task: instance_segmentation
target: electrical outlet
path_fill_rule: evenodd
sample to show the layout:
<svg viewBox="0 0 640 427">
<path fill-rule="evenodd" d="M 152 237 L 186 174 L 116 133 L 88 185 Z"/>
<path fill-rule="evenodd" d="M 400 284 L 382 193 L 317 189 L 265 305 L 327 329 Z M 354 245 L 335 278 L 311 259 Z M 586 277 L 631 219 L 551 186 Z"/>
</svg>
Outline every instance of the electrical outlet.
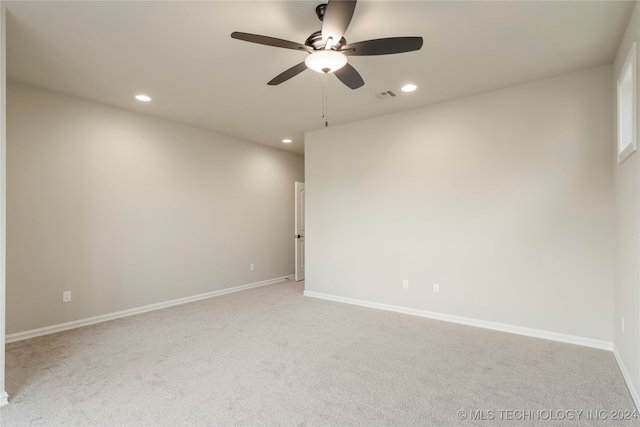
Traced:
<svg viewBox="0 0 640 427">
<path fill-rule="evenodd" d="M 63 303 L 70 302 L 71 300 L 71 291 L 64 291 L 63 294 L 62 301 Z"/>
<path fill-rule="evenodd" d="M 625 330 L 625 320 L 623 316 L 621 319 L 621 329 L 623 333 Z"/>
<path fill-rule="evenodd" d="M 409 281 L 405 279 L 403 280 L 402 281 L 402 288 L 404 289 L 408 289 L 409 285 Z"/>
<path fill-rule="evenodd" d="M 439 293 L 440 286 L 439 283 L 434 283 L 433 286 L 433 292 L 435 293 Z"/>
<path fill-rule="evenodd" d="M 250 270 L 253 271 L 255 270 L 255 266 L 252 262 L 252 264 L 250 264 Z"/>
</svg>

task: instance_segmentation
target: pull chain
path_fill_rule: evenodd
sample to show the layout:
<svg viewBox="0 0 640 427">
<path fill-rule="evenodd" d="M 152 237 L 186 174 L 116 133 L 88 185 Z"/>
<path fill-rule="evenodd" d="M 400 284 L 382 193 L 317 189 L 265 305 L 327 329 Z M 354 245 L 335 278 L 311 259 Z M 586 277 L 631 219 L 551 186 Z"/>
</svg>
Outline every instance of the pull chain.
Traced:
<svg viewBox="0 0 640 427">
<path fill-rule="evenodd" d="M 322 97 L 322 116 L 325 120 L 325 127 L 328 127 L 328 122 L 327 101 L 327 94 L 328 90 L 327 83 L 327 74 L 329 73 L 323 73 Z"/>
</svg>

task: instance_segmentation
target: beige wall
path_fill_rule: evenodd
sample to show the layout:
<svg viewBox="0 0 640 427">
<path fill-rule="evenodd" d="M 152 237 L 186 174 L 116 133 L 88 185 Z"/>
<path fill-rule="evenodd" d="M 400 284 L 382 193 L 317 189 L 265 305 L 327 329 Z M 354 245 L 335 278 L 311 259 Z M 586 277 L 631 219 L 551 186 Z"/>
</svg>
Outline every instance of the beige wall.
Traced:
<svg viewBox="0 0 640 427">
<path fill-rule="evenodd" d="M 635 389 L 634 396 L 637 400 L 640 387 L 640 194 L 640 155 L 636 152 L 619 166 L 616 159 L 612 159 L 614 166 L 616 219 L 615 321 L 614 322 L 615 338 L 614 342 L 619 359 Z M 640 8 L 637 3 L 614 63 L 613 70 L 612 85 L 614 86 L 634 40 L 640 43 Z M 625 332 L 621 328 L 621 319 L 625 318 Z M 612 146 L 612 152 L 616 153 L 616 142 Z M 637 59 L 640 59 L 640 52 L 637 52 Z M 614 128 L 614 141 L 617 136 Z"/>
<path fill-rule="evenodd" d="M 313 132 L 306 134 L 307 246 L 306 291 L 349 298 L 605 341 L 613 342 L 613 208 L 612 155 L 613 109 L 612 66 L 605 66 L 415 110 Z M 434 281 L 440 283 L 440 294 L 431 291 Z M 402 279 L 409 279 L 409 290 L 401 289 Z"/>
<path fill-rule="evenodd" d="M 294 269 L 293 239 L 294 181 L 304 181 L 303 157 L 210 132 L 9 81 L 7 96 L 8 113 L 7 264 L 7 333 L 9 334 L 289 275 Z M 72 290 L 72 303 L 61 303 L 62 291 Z M 255 271 L 249 271 L 250 262 L 256 265 Z"/>
<path fill-rule="evenodd" d="M 6 8 L 0 3 L 0 406 L 8 405 L 8 396 L 5 390 L 5 339 L 6 279 L 6 258 L 5 254 L 6 244 L 6 196 L 6 95 Z"/>
</svg>

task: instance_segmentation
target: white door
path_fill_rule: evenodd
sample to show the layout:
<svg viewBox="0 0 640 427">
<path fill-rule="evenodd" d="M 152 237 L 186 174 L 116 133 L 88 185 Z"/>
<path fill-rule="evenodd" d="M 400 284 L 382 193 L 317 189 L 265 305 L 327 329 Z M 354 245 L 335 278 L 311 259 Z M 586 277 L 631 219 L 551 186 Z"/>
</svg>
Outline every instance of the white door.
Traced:
<svg viewBox="0 0 640 427">
<path fill-rule="evenodd" d="M 295 182 L 295 280 L 300 281 L 305 279 L 305 183 L 299 182 Z"/>
</svg>

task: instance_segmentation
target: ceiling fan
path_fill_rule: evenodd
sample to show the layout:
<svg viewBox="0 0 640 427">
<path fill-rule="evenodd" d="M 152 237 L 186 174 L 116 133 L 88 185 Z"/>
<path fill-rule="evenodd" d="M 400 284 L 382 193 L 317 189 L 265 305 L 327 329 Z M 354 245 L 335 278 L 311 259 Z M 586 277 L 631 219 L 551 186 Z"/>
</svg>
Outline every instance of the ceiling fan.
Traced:
<svg viewBox="0 0 640 427">
<path fill-rule="evenodd" d="M 338 79 L 351 89 L 356 89 L 364 85 L 364 81 L 359 73 L 347 62 L 347 56 L 383 55 L 401 53 L 419 50 L 423 43 L 422 37 L 397 37 L 369 40 L 348 44 L 343 36 L 349 25 L 353 16 L 357 0 L 330 0 L 325 4 L 321 4 L 316 7 L 316 14 L 322 22 L 322 29 L 311 34 L 303 44 L 271 37 L 240 32 L 232 32 L 231 38 L 276 47 L 303 51 L 309 54 L 304 61 L 290 68 L 269 81 L 267 85 L 277 85 L 286 81 L 308 68 L 325 74 L 334 73 Z"/>
</svg>

